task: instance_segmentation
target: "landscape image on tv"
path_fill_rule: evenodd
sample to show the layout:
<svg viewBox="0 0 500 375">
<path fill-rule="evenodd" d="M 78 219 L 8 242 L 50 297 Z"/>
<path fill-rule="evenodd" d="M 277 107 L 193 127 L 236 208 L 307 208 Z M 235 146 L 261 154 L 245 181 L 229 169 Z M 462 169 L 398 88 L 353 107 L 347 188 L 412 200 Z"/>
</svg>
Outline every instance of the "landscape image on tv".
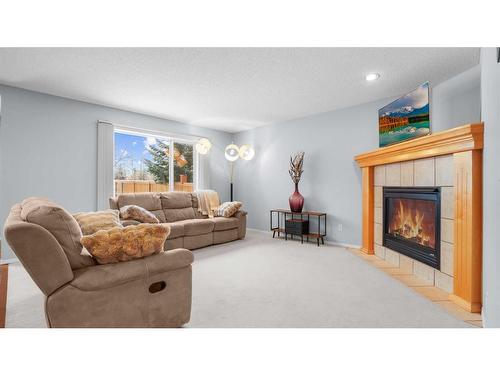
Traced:
<svg viewBox="0 0 500 375">
<path fill-rule="evenodd" d="M 381 147 L 430 134 L 429 107 L 429 83 L 426 82 L 411 92 L 405 95 L 384 107 L 379 110 L 379 146 Z"/>
</svg>

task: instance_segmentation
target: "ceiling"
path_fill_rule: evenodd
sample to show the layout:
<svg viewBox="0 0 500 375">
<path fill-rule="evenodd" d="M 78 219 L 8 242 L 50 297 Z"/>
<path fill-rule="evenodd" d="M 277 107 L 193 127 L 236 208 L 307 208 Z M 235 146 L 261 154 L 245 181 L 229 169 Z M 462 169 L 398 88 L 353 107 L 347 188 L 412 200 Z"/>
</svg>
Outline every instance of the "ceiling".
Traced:
<svg viewBox="0 0 500 375">
<path fill-rule="evenodd" d="M 0 48 L 0 83 L 74 99 L 118 108 L 225 131 L 234 132 L 399 95 L 411 90 L 424 81 L 430 81 L 431 87 L 479 63 L 479 48 Z M 379 72 L 382 78 L 373 82 L 365 82 L 364 75 L 370 72 Z"/>
</svg>

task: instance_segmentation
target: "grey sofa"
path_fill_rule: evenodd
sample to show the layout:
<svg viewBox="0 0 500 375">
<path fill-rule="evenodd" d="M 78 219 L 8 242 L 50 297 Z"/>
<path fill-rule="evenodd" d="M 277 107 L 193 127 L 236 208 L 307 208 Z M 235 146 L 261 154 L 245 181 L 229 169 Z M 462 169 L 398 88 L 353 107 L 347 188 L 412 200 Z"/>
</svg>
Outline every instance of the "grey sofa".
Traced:
<svg viewBox="0 0 500 375">
<path fill-rule="evenodd" d="M 165 243 L 165 251 L 178 248 L 195 249 L 212 245 L 243 239 L 246 234 L 246 212 L 241 210 L 233 217 L 228 218 L 222 217 L 209 218 L 198 212 L 198 200 L 196 194 L 185 192 L 169 192 L 165 193 L 140 193 L 122 194 L 109 199 L 110 208 L 119 209 L 127 205 L 137 205 L 153 213 L 160 221 L 171 228 L 170 234 Z M 122 223 L 125 225 L 138 224 L 138 222 L 127 220 Z"/>
</svg>

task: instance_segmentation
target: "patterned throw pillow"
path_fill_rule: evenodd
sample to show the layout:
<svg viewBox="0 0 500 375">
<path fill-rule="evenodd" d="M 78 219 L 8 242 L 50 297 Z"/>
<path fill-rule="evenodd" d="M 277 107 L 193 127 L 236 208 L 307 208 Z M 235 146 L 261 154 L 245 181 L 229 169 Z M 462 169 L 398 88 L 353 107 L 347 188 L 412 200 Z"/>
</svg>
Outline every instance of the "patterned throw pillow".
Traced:
<svg viewBox="0 0 500 375">
<path fill-rule="evenodd" d="M 226 218 L 234 216 L 238 211 L 241 207 L 243 203 L 235 201 L 233 202 L 225 202 L 218 207 L 215 211 L 215 216 L 219 216 L 226 217 Z"/>
<path fill-rule="evenodd" d="M 140 224 L 123 228 L 118 227 L 107 230 L 101 230 L 91 235 L 83 236 L 80 241 L 83 246 L 94 256 L 99 264 L 113 263 L 127 261 L 144 257 L 158 253 L 163 250 L 164 243 L 170 232 L 169 226 L 158 224 Z"/>
<path fill-rule="evenodd" d="M 108 210 L 94 212 L 80 213 L 73 214 L 73 216 L 76 220 L 81 228 L 83 235 L 89 235 L 94 233 L 100 230 L 107 230 L 113 228 L 119 228 L 123 227 L 120 222 L 118 210 L 106 209 Z"/>
<path fill-rule="evenodd" d="M 154 214 L 147 210 L 142 207 L 135 205 L 127 205 L 120 208 L 120 215 L 122 219 L 127 220 L 135 220 L 144 223 L 150 223 L 155 224 L 160 223 L 158 219 Z"/>
</svg>

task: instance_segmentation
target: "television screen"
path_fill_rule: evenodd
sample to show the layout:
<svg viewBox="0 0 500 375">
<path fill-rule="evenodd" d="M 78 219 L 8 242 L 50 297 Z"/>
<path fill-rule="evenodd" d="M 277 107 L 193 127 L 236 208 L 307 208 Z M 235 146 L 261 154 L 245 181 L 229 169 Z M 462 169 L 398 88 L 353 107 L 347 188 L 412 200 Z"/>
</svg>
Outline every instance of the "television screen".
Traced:
<svg viewBox="0 0 500 375">
<path fill-rule="evenodd" d="M 414 90 L 384 107 L 379 110 L 379 146 L 381 147 L 430 134 L 429 103 L 429 83 L 426 82 Z"/>
</svg>

